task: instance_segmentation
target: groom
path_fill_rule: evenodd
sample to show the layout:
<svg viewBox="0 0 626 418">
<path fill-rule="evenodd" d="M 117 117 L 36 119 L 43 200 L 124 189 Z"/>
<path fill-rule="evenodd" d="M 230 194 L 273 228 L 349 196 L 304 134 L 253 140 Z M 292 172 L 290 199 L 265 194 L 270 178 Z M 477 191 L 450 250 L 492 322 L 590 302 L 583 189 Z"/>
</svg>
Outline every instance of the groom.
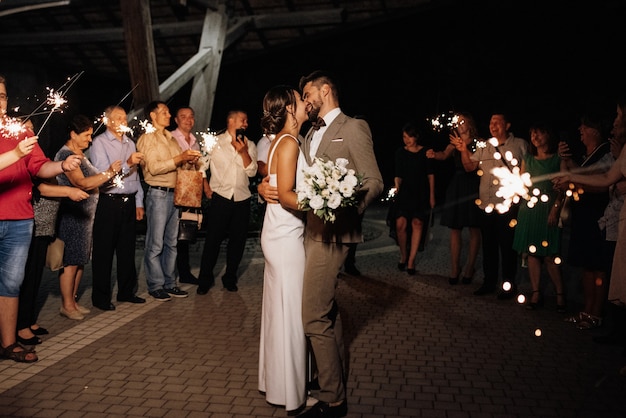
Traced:
<svg viewBox="0 0 626 418">
<path fill-rule="evenodd" d="M 363 242 L 360 216 L 371 202 L 379 196 L 383 189 L 383 181 L 374 153 L 371 132 L 366 121 L 347 116 L 340 109 L 337 83 L 329 73 L 322 71 L 315 71 L 301 79 L 299 85 L 309 119 L 314 124 L 306 135 L 302 145 L 302 150 L 309 166 L 315 157 L 333 161 L 340 157 L 349 160 L 348 168 L 354 169 L 357 174 L 362 175 L 361 199 L 357 210 L 339 213 L 334 223 L 325 223 L 311 211 L 307 212 L 304 243 L 306 255 L 303 294 L 302 311 L 304 330 L 310 341 L 318 371 L 318 379 L 320 390 L 318 397 L 320 401 L 299 416 L 304 417 L 344 417 L 347 413 L 344 360 L 345 356 L 341 320 L 335 296 L 338 274 L 349 252 L 350 244 Z M 263 182 L 259 187 L 259 193 L 270 203 L 277 201 L 277 196 Z"/>
</svg>

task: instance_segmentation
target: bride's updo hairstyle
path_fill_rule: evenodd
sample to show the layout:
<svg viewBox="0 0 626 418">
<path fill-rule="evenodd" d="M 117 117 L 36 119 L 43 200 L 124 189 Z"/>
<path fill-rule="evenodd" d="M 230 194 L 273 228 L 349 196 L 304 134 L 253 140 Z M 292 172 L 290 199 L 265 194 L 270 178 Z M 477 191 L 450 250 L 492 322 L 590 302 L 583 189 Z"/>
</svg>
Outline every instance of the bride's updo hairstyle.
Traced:
<svg viewBox="0 0 626 418">
<path fill-rule="evenodd" d="M 261 118 L 261 125 L 262 131 L 266 134 L 276 134 L 283 129 L 287 120 L 287 105 L 297 106 L 295 91 L 293 87 L 286 85 L 278 85 L 271 88 L 265 95 L 263 101 L 263 114 Z"/>
</svg>

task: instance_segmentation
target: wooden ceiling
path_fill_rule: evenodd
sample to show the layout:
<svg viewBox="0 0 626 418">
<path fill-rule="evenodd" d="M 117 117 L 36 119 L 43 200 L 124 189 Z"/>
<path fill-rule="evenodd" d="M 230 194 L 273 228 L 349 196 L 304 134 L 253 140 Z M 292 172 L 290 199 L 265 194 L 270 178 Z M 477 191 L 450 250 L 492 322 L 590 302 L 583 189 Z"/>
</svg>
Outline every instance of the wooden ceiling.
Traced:
<svg viewBox="0 0 626 418">
<path fill-rule="evenodd" d="M 309 41 L 316 38 L 414 13 L 437 2 L 441 3 L 447 0 L 347 0 L 150 0 L 150 7 L 159 81 L 167 78 L 198 52 L 203 21 L 207 10 L 217 10 L 220 5 L 225 6 L 228 22 L 222 63 L 241 60 L 279 48 Z M 120 0 L 0 0 L 0 53 L 4 61 L 33 59 L 49 68 L 71 73 L 82 71 L 127 80 L 129 71 L 123 21 L 128 18 L 121 13 Z"/>
</svg>

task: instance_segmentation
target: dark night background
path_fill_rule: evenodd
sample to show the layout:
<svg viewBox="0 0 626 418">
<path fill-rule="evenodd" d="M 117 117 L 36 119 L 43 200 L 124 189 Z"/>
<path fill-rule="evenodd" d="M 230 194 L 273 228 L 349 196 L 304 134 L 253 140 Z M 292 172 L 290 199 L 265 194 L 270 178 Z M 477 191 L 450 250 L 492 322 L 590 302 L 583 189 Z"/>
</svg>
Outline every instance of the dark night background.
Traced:
<svg viewBox="0 0 626 418">
<path fill-rule="evenodd" d="M 626 79 L 621 61 L 624 50 L 626 11 L 626 2 L 611 1 L 608 9 L 603 1 L 540 2 L 526 1 L 453 1 L 394 21 L 345 31 L 319 38 L 315 43 L 280 49 L 265 55 L 238 61 L 223 61 L 220 73 L 211 124 L 213 130 L 224 128 L 226 111 L 235 108 L 246 110 L 249 115 L 248 137 L 256 141 L 260 136 L 259 117 L 263 95 L 269 87 L 281 83 L 296 85 L 300 76 L 319 68 L 333 71 L 341 83 L 341 108 L 346 114 L 362 116 L 368 120 L 372 130 L 376 152 L 387 187 L 393 183 L 393 152 L 402 144 L 401 127 L 411 119 L 423 124 L 423 132 L 434 147 L 441 148 L 447 144 L 447 134 L 432 132 L 425 119 L 453 110 L 467 110 L 473 113 L 479 125 L 481 135 L 488 137 L 488 120 L 492 109 L 506 109 L 513 122 L 512 131 L 517 135 L 528 139 L 528 124 L 538 118 L 549 119 L 568 140 L 578 142 L 577 129 L 580 116 L 589 110 L 601 112 L 611 122 L 614 116 L 615 97 L 624 91 Z M 108 104 L 118 102 L 130 89 L 129 81 L 95 79 L 86 72 L 68 93 L 69 105 L 64 115 L 55 114 L 42 136 L 42 144 L 49 144 L 47 152 L 52 154 L 66 141 L 65 118 L 77 111 L 96 118 Z M 22 97 L 32 90 L 45 95 L 44 86 L 58 87 L 69 74 L 39 64 L 0 68 L 9 78 L 10 106 L 16 105 L 16 88 Z M 189 100 L 188 87 L 169 101 L 172 112 Z M 122 105 L 128 110 L 131 106 L 129 98 Z"/>
</svg>

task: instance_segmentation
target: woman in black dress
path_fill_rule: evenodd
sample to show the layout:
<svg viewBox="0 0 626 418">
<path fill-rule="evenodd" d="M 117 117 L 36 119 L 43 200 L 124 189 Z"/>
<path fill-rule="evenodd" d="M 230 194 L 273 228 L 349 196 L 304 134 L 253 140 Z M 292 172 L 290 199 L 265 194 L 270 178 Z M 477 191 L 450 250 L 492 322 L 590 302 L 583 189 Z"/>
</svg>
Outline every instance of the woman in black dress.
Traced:
<svg viewBox="0 0 626 418">
<path fill-rule="evenodd" d="M 405 269 L 410 276 L 416 274 L 415 261 L 422 235 L 424 224 L 428 222 L 430 211 L 435 205 L 434 175 L 431 162 L 426 156 L 426 150 L 421 143 L 417 127 L 412 123 L 407 123 L 402 130 L 404 145 L 395 152 L 395 171 L 394 184 L 396 189 L 395 220 L 397 239 L 400 250 L 400 260 L 397 267 L 401 270 Z M 410 227 L 410 237 L 407 235 Z"/>
<path fill-rule="evenodd" d="M 476 124 L 471 114 L 459 111 L 456 126 L 449 135 L 450 142 L 443 151 L 427 150 L 427 157 L 439 160 L 453 158 L 455 170 L 446 191 L 445 203 L 442 212 L 441 225 L 446 226 L 450 229 L 450 239 L 451 273 L 449 277 L 449 283 L 453 285 L 458 283 L 461 270 L 462 230 L 467 227 L 469 231 L 469 246 L 466 263 L 462 272 L 462 284 L 471 284 L 475 270 L 475 266 L 481 243 L 481 236 L 479 224 L 480 218 L 480 210 L 475 202 L 478 197 L 480 178 L 477 174 L 477 170 L 466 172 L 461 161 L 461 154 L 456 148 L 456 144 L 464 145 L 472 154 L 475 150 L 478 139 Z"/>
</svg>

